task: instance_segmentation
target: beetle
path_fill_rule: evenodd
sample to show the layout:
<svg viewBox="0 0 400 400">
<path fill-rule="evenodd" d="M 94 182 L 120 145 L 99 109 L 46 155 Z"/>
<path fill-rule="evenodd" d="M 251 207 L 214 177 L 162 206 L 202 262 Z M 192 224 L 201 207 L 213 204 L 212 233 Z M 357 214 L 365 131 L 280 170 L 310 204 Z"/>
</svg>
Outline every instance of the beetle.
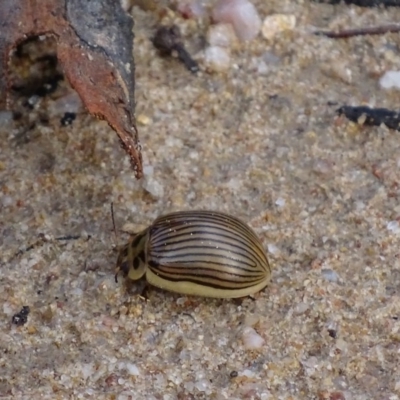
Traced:
<svg viewBox="0 0 400 400">
<path fill-rule="evenodd" d="M 120 273 L 134 281 L 144 279 L 151 285 L 170 291 L 182 294 L 218 298 L 236 298 L 253 294 L 264 288 L 270 280 L 271 270 L 265 251 L 259 239 L 253 230 L 238 218 L 221 212 L 206 211 L 183 211 L 171 213 L 158 217 L 148 228 L 132 236 L 128 242 L 119 251 L 116 268 L 115 281 Z"/>
</svg>

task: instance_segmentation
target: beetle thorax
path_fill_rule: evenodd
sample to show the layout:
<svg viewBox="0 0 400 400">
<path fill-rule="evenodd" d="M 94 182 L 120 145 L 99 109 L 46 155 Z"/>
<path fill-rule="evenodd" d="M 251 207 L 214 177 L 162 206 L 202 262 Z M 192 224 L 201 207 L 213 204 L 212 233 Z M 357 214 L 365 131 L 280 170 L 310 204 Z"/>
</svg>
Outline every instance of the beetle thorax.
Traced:
<svg viewBox="0 0 400 400">
<path fill-rule="evenodd" d="M 133 280 L 137 280 L 143 277 L 146 271 L 147 265 L 147 246 L 149 235 L 149 230 L 147 229 L 133 236 L 128 245 L 128 255 L 127 259 L 129 267 L 128 277 Z"/>
</svg>

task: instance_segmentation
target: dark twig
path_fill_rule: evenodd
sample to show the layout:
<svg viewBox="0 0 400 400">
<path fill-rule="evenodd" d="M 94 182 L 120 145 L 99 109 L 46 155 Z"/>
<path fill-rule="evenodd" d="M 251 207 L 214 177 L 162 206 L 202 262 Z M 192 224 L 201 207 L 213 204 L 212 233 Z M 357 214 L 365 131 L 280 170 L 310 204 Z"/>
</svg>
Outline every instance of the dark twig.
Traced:
<svg viewBox="0 0 400 400">
<path fill-rule="evenodd" d="M 23 325 L 27 322 L 29 313 L 30 313 L 30 307 L 28 306 L 23 306 L 21 310 L 12 317 L 12 323 L 18 326 L 22 326 Z"/>
<path fill-rule="evenodd" d="M 319 31 L 313 32 L 317 35 L 325 36 L 329 38 L 340 39 L 344 38 L 348 38 L 356 36 L 371 35 L 382 35 L 388 33 L 395 33 L 400 32 L 400 25 L 396 24 L 388 24 L 390 25 L 385 25 L 373 27 L 369 27 L 353 29 L 347 29 L 339 31 Z"/>
<path fill-rule="evenodd" d="M 343 115 L 350 120 L 361 125 L 378 126 L 382 124 L 386 125 L 390 129 L 392 129 L 400 131 L 400 112 L 390 110 L 383 108 L 371 108 L 364 106 L 353 107 L 351 106 L 343 106 L 337 110 L 338 115 Z"/>
<path fill-rule="evenodd" d="M 346 4 L 352 4 L 361 7 L 380 7 L 378 6 L 387 7 L 391 7 L 400 6 L 400 0 L 314 0 L 315 2 L 332 4 L 334 5 L 343 2 Z"/>
<path fill-rule="evenodd" d="M 39 246 L 51 241 L 53 239 L 49 239 L 45 234 L 41 233 L 38 235 L 39 239 L 35 241 L 35 242 L 24 249 L 19 250 L 14 256 L 13 258 L 22 255 L 23 253 L 28 252 Z M 82 237 L 80 236 L 82 235 L 64 235 L 66 236 L 62 236 L 54 238 L 54 240 L 59 241 L 63 241 L 76 240 Z M 89 235 L 87 239 L 89 240 L 92 237 Z"/>
<path fill-rule="evenodd" d="M 169 56 L 175 53 L 180 61 L 185 65 L 187 69 L 193 73 L 199 72 L 199 68 L 197 62 L 194 60 L 192 58 L 183 45 L 181 35 L 178 27 L 174 25 L 175 26 L 169 27 L 160 27 L 157 31 L 153 39 L 153 44 L 159 51 L 162 55 Z"/>
</svg>

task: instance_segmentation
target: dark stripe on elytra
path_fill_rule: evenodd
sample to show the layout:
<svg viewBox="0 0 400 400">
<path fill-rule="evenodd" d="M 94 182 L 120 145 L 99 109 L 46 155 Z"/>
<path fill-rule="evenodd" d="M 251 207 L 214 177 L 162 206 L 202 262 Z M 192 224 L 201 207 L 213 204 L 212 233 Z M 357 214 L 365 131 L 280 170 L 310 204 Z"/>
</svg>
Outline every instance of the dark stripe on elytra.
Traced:
<svg viewBox="0 0 400 400">
<path fill-rule="evenodd" d="M 152 259 L 148 261 L 148 266 L 157 274 L 163 267 L 168 268 L 176 268 L 178 272 L 179 270 L 181 273 L 182 267 L 179 267 L 181 266 L 171 264 L 167 265 L 163 265 Z M 203 267 L 201 268 L 197 268 L 196 271 L 198 271 L 201 269 L 208 270 L 212 272 L 217 272 L 221 273 L 221 270 L 222 269 L 214 268 L 207 268 Z M 222 271 L 222 273 L 229 274 L 230 274 L 230 272 L 224 271 Z M 220 264 L 220 266 L 222 266 L 226 267 L 226 264 Z M 235 274 L 238 276 L 245 276 L 247 275 Z M 230 266 L 235 269 L 238 267 L 234 266 Z M 265 274 L 259 274 L 257 275 L 264 276 L 265 276 Z M 187 267 L 185 270 L 188 271 Z M 209 263 L 212 264 L 216 264 L 214 263 Z M 255 271 L 250 271 L 253 272 Z"/>
<path fill-rule="evenodd" d="M 235 270 L 237 275 L 244 276 L 266 276 L 266 270 L 262 269 L 248 269 L 243 266 L 239 266 L 236 264 L 231 264 L 224 262 L 224 263 L 212 261 L 196 260 L 187 260 L 189 261 L 175 260 L 167 261 L 164 259 L 160 261 L 158 260 L 153 260 L 152 259 L 153 263 L 151 267 L 154 270 L 158 270 L 164 268 L 170 268 L 178 273 L 185 270 L 190 272 L 188 273 L 196 273 L 196 271 L 202 270 L 202 269 L 219 273 L 235 273 L 227 270 Z"/>
<path fill-rule="evenodd" d="M 249 243 L 244 247 L 238 245 L 236 239 L 233 240 L 237 243 L 224 241 L 217 238 L 213 239 L 213 238 L 202 239 L 195 237 L 189 237 L 187 240 L 172 240 L 170 238 L 158 244 L 151 241 L 151 254 L 156 253 L 173 253 L 178 251 L 187 249 L 188 253 L 192 249 L 209 249 L 218 250 L 216 246 L 220 247 L 221 251 L 230 252 L 234 254 L 238 254 L 252 261 L 257 264 L 264 264 L 266 261 L 264 251 L 255 251 Z M 207 241 L 214 240 L 215 245 L 211 246 L 203 244 L 195 244 L 189 245 L 190 242 L 199 242 L 202 240 Z M 182 245 L 173 249 L 164 249 L 167 247 L 177 243 L 182 244 Z M 224 247 L 224 245 L 232 246 L 233 249 Z M 236 248 L 240 251 L 235 251 L 234 248 Z M 223 236 L 225 238 L 223 235 L 218 235 L 219 237 Z"/>
<path fill-rule="evenodd" d="M 178 231 L 171 232 L 167 230 L 164 234 L 164 232 L 151 233 L 151 240 L 152 246 L 156 246 L 162 244 L 165 242 L 169 243 L 172 239 L 176 239 L 188 237 L 196 235 L 213 235 L 217 236 L 215 240 L 218 240 L 218 236 L 238 242 L 244 246 L 245 248 L 249 248 L 249 243 L 255 244 L 255 242 L 251 240 L 246 236 L 239 236 L 234 232 L 230 229 L 226 229 L 219 227 L 214 231 L 210 231 L 210 227 L 205 225 L 206 226 L 200 226 L 206 228 L 205 230 L 199 230 L 197 225 L 194 229 L 194 227 L 184 227 Z M 186 229 L 189 229 L 189 232 L 181 232 Z"/>
<path fill-rule="evenodd" d="M 225 271 L 221 271 L 207 268 L 197 268 L 194 274 L 190 272 L 192 271 L 185 269 L 186 270 L 179 269 L 174 272 L 173 267 L 162 265 L 154 271 L 158 274 L 163 274 L 174 277 L 180 277 L 184 276 L 189 277 L 194 277 L 199 280 L 203 279 L 214 279 L 224 281 L 228 281 L 237 282 L 238 280 L 241 282 L 253 282 L 265 279 L 265 274 L 261 275 L 251 276 L 234 273 Z M 230 276 L 233 279 L 229 279 Z"/>
<path fill-rule="evenodd" d="M 203 211 L 194 212 L 191 211 L 187 212 L 179 212 L 160 217 L 156 219 L 152 227 L 152 240 L 165 241 L 165 237 L 170 239 L 170 236 L 177 236 L 175 231 L 192 230 L 194 226 L 204 226 L 208 229 L 206 233 L 209 233 L 210 228 L 214 231 L 223 230 L 234 236 L 233 240 L 243 243 L 244 242 L 238 238 L 243 237 L 246 242 L 246 249 L 249 241 L 255 249 L 251 250 L 252 254 L 258 259 L 261 264 L 266 264 L 269 271 L 271 270 L 264 250 L 259 239 L 253 230 L 242 221 L 234 217 L 222 213 Z M 238 232 L 234 232 L 233 227 L 237 227 Z M 164 238 L 159 237 L 164 234 Z M 210 234 L 216 234 L 215 231 Z M 247 233 L 243 236 L 243 232 Z M 199 216 L 203 217 L 200 220 Z M 236 247 L 239 247 L 236 243 Z M 248 252 L 247 248 L 245 251 Z"/>
<path fill-rule="evenodd" d="M 225 224 L 228 223 L 233 223 L 239 226 L 244 226 L 249 229 L 250 229 L 245 222 L 231 215 L 226 214 L 215 211 L 207 211 L 200 210 L 196 211 L 180 211 L 172 213 L 162 216 L 158 217 L 154 222 L 165 221 L 170 222 L 183 220 L 186 221 L 190 221 L 202 219 L 204 220 L 221 222 Z"/>
<path fill-rule="evenodd" d="M 168 266 L 174 264 L 181 265 L 183 269 L 196 268 L 193 266 L 216 266 L 212 268 L 219 270 L 222 270 L 227 267 L 235 269 L 242 272 L 246 274 L 253 273 L 265 273 L 266 270 L 263 268 L 258 268 L 255 266 L 234 258 L 228 259 L 226 258 L 222 259 L 219 257 L 208 257 L 208 259 L 204 259 L 204 257 L 200 256 L 197 257 L 192 255 L 190 257 L 184 258 L 168 257 L 170 258 L 162 257 L 159 258 L 155 257 L 151 257 L 160 265 L 164 265 Z"/>
<path fill-rule="evenodd" d="M 184 268 L 176 266 L 176 264 L 160 264 L 157 266 L 152 268 L 156 273 L 160 272 L 164 273 L 178 276 L 183 275 L 187 275 L 201 277 L 205 275 L 210 276 L 218 276 L 225 275 L 237 277 L 242 280 L 244 278 L 252 281 L 254 280 L 265 279 L 266 274 L 260 273 L 260 271 L 251 271 L 251 273 L 242 270 L 235 272 L 219 269 L 221 268 L 216 268 L 200 266 L 193 268 L 193 272 L 190 268 Z"/>
<path fill-rule="evenodd" d="M 163 245 L 166 243 L 169 244 L 180 243 L 180 242 L 184 243 L 191 240 L 215 240 L 213 241 L 227 244 L 243 249 L 245 252 L 249 246 L 249 242 L 253 243 L 247 239 L 247 243 L 238 239 L 238 236 L 228 235 L 224 233 L 207 230 L 192 230 L 186 233 L 185 232 L 181 233 L 169 232 L 163 237 L 151 237 L 151 242 L 152 246 Z M 220 239 L 222 238 L 226 241 Z M 201 237 L 204 236 L 204 239 Z"/>
<path fill-rule="evenodd" d="M 182 282 L 195 283 L 203 286 L 210 287 L 217 289 L 226 290 L 233 290 L 250 288 L 263 281 L 262 279 L 256 282 L 248 283 L 250 282 L 242 282 L 247 284 L 242 286 L 240 283 L 234 282 L 233 286 L 223 286 L 223 285 L 208 281 L 202 281 L 194 279 L 190 277 L 185 277 L 179 278 L 175 277 L 173 278 L 169 276 L 164 276 L 164 274 L 160 273 L 159 276 L 164 279 L 169 281 L 176 282 Z M 225 280 L 219 280 L 228 284 L 232 283 L 232 282 Z"/>
<path fill-rule="evenodd" d="M 215 221 L 219 224 L 232 225 L 253 235 L 256 237 L 255 232 L 245 223 L 239 219 L 230 215 L 218 212 L 211 211 L 188 211 L 173 213 L 157 218 L 154 222 L 155 226 L 159 222 L 165 221 L 168 223 L 175 223 L 175 221 L 198 221 L 199 219 L 203 221 Z"/>
<path fill-rule="evenodd" d="M 152 243 L 150 250 L 151 254 L 158 254 L 179 253 L 181 251 L 185 251 L 189 253 L 193 250 L 205 250 L 206 255 L 208 250 L 214 250 L 239 255 L 257 264 L 261 264 L 266 262 L 264 257 L 261 256 L 259 251 L 256 251 L 250 246 L 243 247 L 239 246 L 235 243 L 210 238 L 206 239 L 201 239 L 194 237 L 190 237 L 190 239 L 178 241 L 167 241 L 160 246 L 155 245 Z M 199 243 L 201 240 L 205 242 L 210 242 L 216 243 L 212 245 Z M 179 246 L 175 246 L 176 244 L 182 244 Z M 169 246 L 174 246 L 170 250 Z"/>
<path fill-rule="evenodd" d="M 157 258 L 163 260 L 175 260 L 176 263 L 188 264 L 192 262 L 208 263 L 218 265 L 224 266 L 229 265 L 235 268 L 241 268 L 239 264 L 243 264 L 247 266 L 253 270 L 257 268 L 257 264 L 247 262 L 244 260 L 226 256 L 226 255 L 220 256 L 222 255 L 209 255 L 208 258 L 213 259 L 220 260 L 222 256 L 226 262 L 216 261 L 208 261 L 204 259 L 204 253 L 194 253 L 194 252 L 183 255 L 178 256 L 172 255 L 163 255 L 158 257 L 152 251 L 151 256 L 153 259 Z M 200 257 L 200 260 L 194 261 L 189 259 L 194 256 Z M 234 262 L 234 264 L 229 264 L 230 260 Z"/>
<path fill-rule="evenodd" d="M 193 223 L 182 223 L 178 225 L 172 229 L 170 226 L 163 224 L 164 225 L 156 224 L 151 227 L 152 236 L 157 237 L 163 234 L 176 234 L 177 232 L 181 232 L 185 230 L 189 230 L 205 228 L 206 230 L 217 231 L 223 231 L 231 234 L 235 237 L 239 236 L 247 239 L 248 240 L 255 239 L 259 240 L 254 234 L 250 235 L 246 232 L 241 231 L 243 230 L 233 228 L 229 225 L 215 224 L 205 221 L 197 221 Z"/>
</svg>

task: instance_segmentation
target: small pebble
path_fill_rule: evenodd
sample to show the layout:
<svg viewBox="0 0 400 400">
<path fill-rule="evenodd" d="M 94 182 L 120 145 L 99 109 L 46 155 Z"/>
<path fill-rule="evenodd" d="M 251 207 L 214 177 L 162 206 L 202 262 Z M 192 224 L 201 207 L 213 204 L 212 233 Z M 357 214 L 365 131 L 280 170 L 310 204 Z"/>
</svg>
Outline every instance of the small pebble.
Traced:
<svg viewBox="0 0 400 400">
<path fill-rule="evenodd" d="M 139 114 L 136 119 L 136 120 L 138 123 L 139 124 L 145 126 L 151 123 L 151 118 L 146 115 L 142 114 Z"/>
<path fill-rule="evenodd" d="M 231 58 L 228 50 L 222 47 L 216 46 L 211 46 L 205 49 L 204 61 L 208 69 L 215 72 L 223 72 L 229 69 L 231 64 Z"/>
<path fill-rule="evenodd" d="M 323 159 L 315 159 L 313 163 L 312 168 L 314 172 L 324 175 L 325 174 L 331 173 L 333 170 L 333 164 L 329 160 Z"/>
<path fill-rule="evenodd" d="M 120 0 L 121 5 L 124 10 L 124 11 L 128 12 L 131 8 L 132 6 L 132 1 L 130 0 Z"/>
<path fill-rule="evenodd" d="M 268 40 L 272 40 L 278 34 L 282 32 L 295 29 L 296 23 L 296 19 L 295 15 L 277 14 L 272 15 L 268 16 L 264 19 L 261 30 L 263 37 Z"/>
<path fill-rule="evenodd" d="M 242 41 L 248 41 L 254 39 L 258 34 L 261 28 L 262 23 L 258 13 L 254 5 L 249 0 L 219 0 L 213 10 L 212 15 L 214 22 L 231 23 L 238 38 Z"/>
<path fill-rule="evenodd" d="M 71 92 L 59 98 L 50 104 L 49 109 L 49 114 L 56 117 L 61 116 L 66 114 L 64 113 L 71 113 L 76 114 L 82 111 L 84 107 L 81 99 L 76 92 Z"/>
<path fill-rule="evenodd" d="M 83 363 L 81 367 L 82 371 L 83 379 L 86 380 L 93 374 L 95 369 L 94 368 L 94 364 L 92 363 Z"/>
<path fill-rule="evenodd" d="M 400 230 L 399 222 L 395 220 L 391 221 L 387 224 L 387 229 L 392 232 L 394 233 L 398 233 Z"/>
<path fill-rule="evenodd" d="M 180 0 L 177 5 L 177 10 L 181 13 L 184 18 L 198 19 L 202 18 L 206 16 L 206 10 L 205 8 L 202 0 Z"/>
<path fill-rule="evenodd" d="M 304 302 L 300 302 L 295 305 L 293 312 L 294 315 L 300 315 L 305 313 L 309 308 L 309 304 L 308 304 Z"/>
<path fill-rule="evenodd" d="M 13 315 L 12 319 L 12 323 L 18 326 L 22 326 L 23 325 L 27 322 L 29 313 L 30 313 L 30 309 L 29 306 L 23 306 L 21 310 L 17 314 Z"/>
<path fill-rule="evenodd" d="M 339 278 L 339 276 L 334 270 L 330 269 L 322 269 L 321 272 L 322 275 L 327 281 L 332 282 L 338 282 Z"/>
<path fill-rule="evenodd" d="M 135 364 L 131 363 L 127 363 L 126 366 L 126 368 L 129 374 L 135 376 L 139 376 L 140 374 L 140 372 L 138 368 Z"/>
<path fill-rule="evenodd" d="M 254 372 L 248 369 L 246 369 L 244 370 L 239 372 L 238 375 L 239 376 L 250 378 L 254 378 L 256 375 Z"/>
<path fill-rule="evenodd" d="M 246 327 L 243 331 L 242 339 L 243 341 L 244 346 L 246 350 L 253 350 L 258 349 L 262 347 L 265 341 L 264 340 L 254 329 L 250 327 Z"/>
<path fill-rule="evenodd" d="M 285 199 L 283 198 L 279 198 L 275 201 L 275 205 L 279 207 L 281 207 L 285 206 Z"/>
<path fill-rule="evenodd" d="M 279 249 L 276 245 L 272 244 L 268 244 L 267 246 L 268 250 L 269 253 L 273 255 L 277 255 L 279 253 Z"/>
<path fill-rule="evenodd" d="M 205 379 L 201 379 L 195 383 L 195 388 L 200 392 L 204 392 L 208 390 L 210 386 L 210 382 Z"/>
<path fill-rule="evenodd" d="M 0 132 L 6 132 L 11 128 L 13 121 L 13 113 L 10 111 L 0 110 Z"/>
<path fill-rule="evenodd" d="M 393 88 L 400 89 L 400 71 L 396 71 L 390 70 L 391 71 L 386 71 L 382 76 L 379 81 L 380 86 L 384 89 L 388 89 Z"/>
<path fill-rule="evenodd" d="M 347 84 L 352 84 L 352 72 L 346 63 L 340 60 L 331 60 L 327 62 L 320 65 L 321 70 L 326 76 L 330 78 L 337 79 Z"/>
<path fill-rule="evenodd" d="M 235 33 L 231 24 L 221 23 L 220 24 L 212 25 L 209 28 L 207 34 L 207 40 L 211 47 L 212 46 L 227 47 L 231 47 L 237 39 Z"/>
<path fill-rule="evenodd" d="M 317 357 L 313 356 L 311 356 L 306 360 L 302 362 L 303 368 L 304 366 L 304 372 L 309 376 L 313 376 L 316 372 L 318 369 L 319 365 L 319 361 Z"/>
<path fill-rule="evenodd" d="M 162 184 L 161 184 L 156 180 L 152 177 L 148 177 L 146 175 L 143 181 L 142 186 L 144 190 L 145 190 L 155 198 L 158 199 L 163 197 L 164 193 L 164 188 Z"/>
</svg>

